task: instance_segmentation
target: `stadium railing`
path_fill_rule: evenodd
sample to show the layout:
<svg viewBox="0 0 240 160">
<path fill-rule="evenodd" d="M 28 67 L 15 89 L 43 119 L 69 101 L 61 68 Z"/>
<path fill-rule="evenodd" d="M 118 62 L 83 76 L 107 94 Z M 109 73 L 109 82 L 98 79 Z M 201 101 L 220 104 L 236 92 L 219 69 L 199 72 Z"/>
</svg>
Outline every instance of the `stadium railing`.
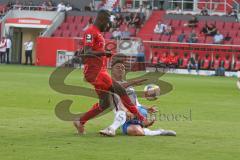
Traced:
<svg viewBox="0 0 240 160">
<path fill-rule="evenodd" d="M 216 1 L 212 0 L 199 0 L 196 4 L 194 1 L 178 0 L 172 0 L 168 2 L 170 3 L 170 9 L 166 12 L 169 13 L 175 13 L 174 9 L 175 6 L 179 6 L 182 11 L 182 14 L 198 14 L 205 5 L 208 10 L 210 15 L 226 15 L 232 8 L 236 8 L 234 9 L 239 10 L 240 6 L 238 1 L 234 0 L 220 0 Z M 191 5 L 193 6 L 193 10 L 186 9 L 185 6 L 187 4 Z"/>
</svg>

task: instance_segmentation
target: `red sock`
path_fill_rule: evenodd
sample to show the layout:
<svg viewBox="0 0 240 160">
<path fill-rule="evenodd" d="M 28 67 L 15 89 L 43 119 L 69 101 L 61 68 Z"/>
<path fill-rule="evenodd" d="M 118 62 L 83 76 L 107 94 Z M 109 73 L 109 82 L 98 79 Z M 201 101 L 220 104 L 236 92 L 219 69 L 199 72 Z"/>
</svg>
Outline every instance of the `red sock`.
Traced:
<svg viewBox="0 0 240 160">
<path fill-rule="evenodd" d="M 80 123 L 84 125 L 87 121 L 95 117 L 103 111 L 99 105 L 99 103 L 95 103 L 97 104 L 94 104 L 92 108 L 85 113 L 80 119 Z"/>
<path fill-rule="evenodd" d="M 124 95 L 120 97 L 122 101 L 122 102 L 127 109 L 136 116 L 137 116 L 138 119 L 142 121 L 146 118 L 138 111 L 138 110 L 136 106 L 136 105 L 133 104 L 128 96 L 129 95 Z"/>
</svg>

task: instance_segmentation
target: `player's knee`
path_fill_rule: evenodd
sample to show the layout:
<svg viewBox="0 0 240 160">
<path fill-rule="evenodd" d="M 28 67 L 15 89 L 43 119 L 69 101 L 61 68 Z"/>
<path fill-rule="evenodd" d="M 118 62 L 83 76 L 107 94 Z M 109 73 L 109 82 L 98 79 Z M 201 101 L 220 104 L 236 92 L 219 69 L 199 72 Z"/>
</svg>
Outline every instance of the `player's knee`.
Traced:
<svg viewBox="0 0 240 160">
<path fill-rule="evenodd" d="M 142 126 L 137 126 L 135 125 L 128 128 L 128 135 L 133 136 L 144 136 L 144 132 L 142 128 L 140 127 Z"/>
<path fill-rule="evenodd" d="M 136 136 L 144 136 L 144 132 L 142 128 L 137 128 L 136 131 Z"/>
</svg>

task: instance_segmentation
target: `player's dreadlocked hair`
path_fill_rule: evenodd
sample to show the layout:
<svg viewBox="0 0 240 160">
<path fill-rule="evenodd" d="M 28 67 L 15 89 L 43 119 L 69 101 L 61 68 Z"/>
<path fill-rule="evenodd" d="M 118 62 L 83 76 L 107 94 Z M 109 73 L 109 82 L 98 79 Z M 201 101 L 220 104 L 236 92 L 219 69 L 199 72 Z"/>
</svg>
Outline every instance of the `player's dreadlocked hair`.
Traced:
<svg viewBox="0 0 240 160">
<path fill-rule="evenodd" d="M 111 23 L 110 19 L 111 15 L 111 13 L 109 11 L 105 10 L 101 10 L 99 11 L 94 24 L 99 28 L 101 32 L 108 31 L 111 27 L 112 26 Z"/>
</svg>

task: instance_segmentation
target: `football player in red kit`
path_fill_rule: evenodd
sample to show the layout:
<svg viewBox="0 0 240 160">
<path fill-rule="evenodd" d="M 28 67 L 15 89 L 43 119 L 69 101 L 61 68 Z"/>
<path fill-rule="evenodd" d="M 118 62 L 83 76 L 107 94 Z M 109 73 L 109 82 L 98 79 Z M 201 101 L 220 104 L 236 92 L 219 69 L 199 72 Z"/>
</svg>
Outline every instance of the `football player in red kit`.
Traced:
<svg viewBox="0 0 240 160">
<path fill-rule="evenodd" d="M 83 43 L 84 47 L 83 55 L 84 59 L 84 76 L 87 82 L 93 85 L 99 98 L 99 105 L 94 105 L 91 109 L 78 119 L 74 121 L 74 124 L 77 129 L 79 134 L 84 134 L 84 124 L 89 120 L 95 117 L 99 114 L 103 112 L 105 109 L 110 107 L 110 99 L 113 93 L 119 95 L 122 102 L 127 109 L 142 122 L 144 126 L 152 125 L 153 121 L 148 121 L 137 109 L 136 105 L 133 104 L 127 94 L 125 89 L 117 82 L 113 80 L 107 71 L 107 57 L 109 57 L 113 54 L 109 51 L 105 51 L 105 40 L 101 33 L 102 32 L 107 32 L 111 27 L 111 22 L 110 18 L 111 16 L 110 12 L 104 10 L 99 11 L 99 12 L 93 25 L 92 25 L 85 31 Z"/>
</svg>

